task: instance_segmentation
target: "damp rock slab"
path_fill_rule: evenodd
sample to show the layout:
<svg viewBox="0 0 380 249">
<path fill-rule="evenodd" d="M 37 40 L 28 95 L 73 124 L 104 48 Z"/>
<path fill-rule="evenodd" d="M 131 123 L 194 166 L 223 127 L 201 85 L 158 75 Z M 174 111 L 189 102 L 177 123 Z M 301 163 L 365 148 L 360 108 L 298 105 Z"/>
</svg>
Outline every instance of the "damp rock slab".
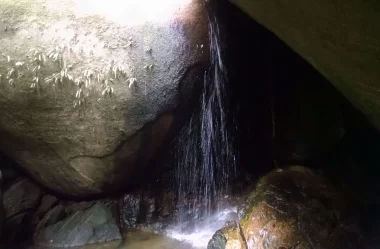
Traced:
<svg viewBox="0 0 380 249">
<path fill-rule="evenodd" d="M 38 232 L 35 237 L 35 246 L 40 246 L 46 248 L 52 248 L 73 247 L 116 240 L 120 240 L 122 238 L 118 227 L 110 212 L 104 204 L 98 203 L 93 206 L 85 210 L 81 210 L 76 212 L 67 218 L 53 225 L 47 227 Z"/>
</svg>

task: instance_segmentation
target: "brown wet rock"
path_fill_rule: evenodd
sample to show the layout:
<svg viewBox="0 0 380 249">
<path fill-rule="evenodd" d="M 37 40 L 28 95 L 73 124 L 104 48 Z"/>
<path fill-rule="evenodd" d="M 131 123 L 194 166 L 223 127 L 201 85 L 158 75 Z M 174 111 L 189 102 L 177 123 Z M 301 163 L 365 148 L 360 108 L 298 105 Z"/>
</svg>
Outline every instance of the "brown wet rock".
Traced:
<svg viewBox="0 0 380 249">
<path fill-rule="evenodd" d="M 301 166 L 293 166 L 286 169 L 278 169 L 268 174 L 259 181 L 240 212 L 243 216 L 240 220 L 240 226 L 243 233 L 238 233 L 238 227 L 224 229 L 222 232 L 227 240 L 226 247 L 230 244 L 232 248 L 272 249 L 287 248 L 307 249 L 318 248 L 326 248 L 330 243 L 330 236 L 345 214 L 343 203 L 339 193 L 321 174 Z M 239 240 L 240 247 L 237 246 Z"/>
<path fill-rule="evenodd" d="M 235 221 L 230 221 L 226 223 L 226 224 L 223 228 L 217 231 L 209 242 L 207 248 L 208 249 L 219 249 L 223 248 L 228 249 L 248 249 L 247 246 L 247 242 L 244 235 L 241 227 L 239 223 Z"/>
</svg>

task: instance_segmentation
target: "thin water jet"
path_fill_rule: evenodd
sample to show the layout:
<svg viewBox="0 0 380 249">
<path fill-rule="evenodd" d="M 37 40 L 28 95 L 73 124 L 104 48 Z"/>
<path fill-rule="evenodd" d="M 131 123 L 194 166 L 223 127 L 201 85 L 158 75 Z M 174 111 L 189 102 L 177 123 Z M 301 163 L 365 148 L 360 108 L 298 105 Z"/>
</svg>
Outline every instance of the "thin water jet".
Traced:
<svg viewBox="0 0 380 249">
<path fill-rule="evenodd" d="M 236 172 L 236 153 L 233 146 L 235 129 L 236 129 L 233 115 L 230 111 L 227 72 L 223 58 L 222 30 L 219 25 L 217 15 L 209 2 L 208 4 L 208 22 L 210 57 L 210 68 L 205 72 L 203 89 L 198 108 L 193 113 L 189 121 L 180 132 L 176 142 L 176 186 L 179 214 L 176 228 L 179 232 L 168 234 L 178 239 L 198 241 L 197 245 L 209 240 L 213 233 L 224 224 L 220 224 L 207 227 L 208 222 L 223 209 L 228 210 L 227 195 L 230 184 Z M 210 237 L 205 239 L 201 236 Z"/>
</svg>

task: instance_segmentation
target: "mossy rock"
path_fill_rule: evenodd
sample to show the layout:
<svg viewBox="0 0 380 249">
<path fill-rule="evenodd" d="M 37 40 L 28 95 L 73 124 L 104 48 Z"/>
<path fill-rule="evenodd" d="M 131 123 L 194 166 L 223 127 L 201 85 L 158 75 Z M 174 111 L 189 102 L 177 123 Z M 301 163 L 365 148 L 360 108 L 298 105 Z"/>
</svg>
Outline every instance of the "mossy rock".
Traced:
<svg viewBox="0 0 380 249">
<path fill-rule="evenodd" d="M 215 247 L 219 249 L 230 248 L 237 248 L 241 249 L 250 248 L 267 249 L 290 248 L 310 249 L 313 248 L 342 248 L 338 242 L 332 243 L 330 235 L 337 231 L 345 218 L 347 213 L 346 204 L 339 192 L 329 182 L 323 175 L 310 169 L 300 166 L 292 166 L 287 168 L 274 170 L 260 179 L 256 186 L 239 212 L 242 215 L 240 221 L 233 226 L 227 225 L 218 232 L 224 236 L 226 241 L 222 247 Z M 236 247 L 239 243 L 240 247 Z"/>
</svg>

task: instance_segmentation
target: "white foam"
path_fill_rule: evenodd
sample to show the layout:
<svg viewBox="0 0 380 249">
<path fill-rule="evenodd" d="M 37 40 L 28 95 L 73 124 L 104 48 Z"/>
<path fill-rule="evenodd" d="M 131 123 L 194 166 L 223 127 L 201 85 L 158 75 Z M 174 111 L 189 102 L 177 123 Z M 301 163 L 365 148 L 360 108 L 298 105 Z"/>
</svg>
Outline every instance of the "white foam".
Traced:
<svg viewBox="0 0 380 249">
<path fill-rule="evenodd" d="M 179 232 L 186 224 L 180 224 L 168 230 L 167 231 L 167 236 L 177 240 L 185 242 L 192 245 L 194 248 L 202 249 L 206 248 L 209 241 L 215 233 L 218 230 L 223 227 L 226 221 L 228 221 L 229 216 L 228 215 L 232 212 L 237 213 L 237 207 L 231 207 L 225 209 L 210 216 L 203 220 L 204 221 L 197 222 L 195 228 L 191 231 Z"/>
</svg>

